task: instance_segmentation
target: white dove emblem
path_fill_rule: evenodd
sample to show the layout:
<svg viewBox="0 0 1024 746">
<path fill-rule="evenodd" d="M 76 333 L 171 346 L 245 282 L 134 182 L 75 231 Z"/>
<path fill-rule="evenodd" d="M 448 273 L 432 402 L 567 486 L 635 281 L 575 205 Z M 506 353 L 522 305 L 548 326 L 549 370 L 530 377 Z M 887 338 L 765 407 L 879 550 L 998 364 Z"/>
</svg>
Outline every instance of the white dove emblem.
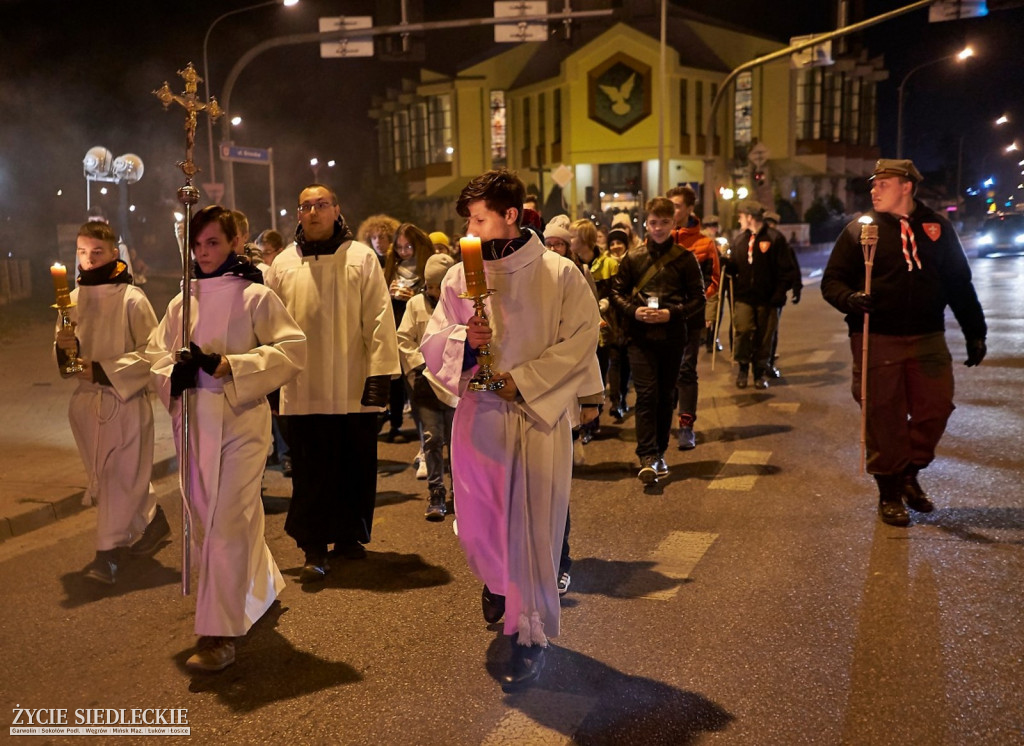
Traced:
<svg viewBox="0 0 1024 746">
<path fill-rule="evenodd" d="M 599 85 L 599 87 L 609 98 L 612 102 L 612 111 L 619 116 L 623 116 L 630 112 L 631 106 L 627 102 L 631 94 L 635 81 L 636 73 L 634 73 L 618 88 L 607 85 Z"/>
</svg>

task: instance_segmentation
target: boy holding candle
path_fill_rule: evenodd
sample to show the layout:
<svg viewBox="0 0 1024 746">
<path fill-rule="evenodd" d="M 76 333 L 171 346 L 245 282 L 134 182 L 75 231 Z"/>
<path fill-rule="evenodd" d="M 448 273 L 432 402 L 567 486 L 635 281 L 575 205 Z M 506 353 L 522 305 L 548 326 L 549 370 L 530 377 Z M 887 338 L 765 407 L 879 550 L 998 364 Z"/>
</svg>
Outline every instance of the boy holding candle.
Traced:
<svg viewBox="0 0 1024 746">
<path fill-rule="evenodd" d="M 537 235 L 520 227 L 525 190 L 521 181 L 509 171 L 495 170 L 477 177 L 463 190 L 457 204 L 458 214 L 468 219 L 468 233 L 475 237 L 462 242 L 463 264 L 454 266 L 444 279 L 438 303 L 425 331 L 421 347 L 428 369 L 451 394 L 461 397 L 454 417 L 451 447 L 454 492 L 458 495 L 459 538 L 472 570 L 484 584 L 482 597 L 484 620 L 493 623 L 505 616 L 504 633 L 513 639 L 511 668 L 502 678 L 502 687 L 510 692 L 535 680 L 543 666 L 548 639 L 559 634 L 558 566 L 570 491 L 572 470 L 571 411 L 581 406 L 583 423 L 595 417 L 604 389 L 595 355 L 600 319 L 596 301 L 580 271 L 569 260 L 545 249 Z M 480 367 L 480 349 L 489 346 L 493 381 L 503 383 L 497 390 L 478 390 L 468 385 Z M 484 295 L 491 288 L 495 293 L 485 299 L 486 316 L 475 315 L 473 296 Z"/>
<path fill-rule="evenodd" d="M 82 501 L 98 505 L 96 557 L 84 571 L 87 579 L 113 585 L 125 546 L 132 555 L 152 555 L 171 532 L 150 485 L 153 456 L 153 412 L 147 389 L 151 368 L 144 353 L 149 335 L 158 322 L 146 295 L 134 285 L 125 263 L 120 260 L 116 237 L 108 224 L 93 220 L 82 225 L 75 242 L 79 271 L 76 289 L 68 293 L 66 270 L 60 265 L 51 268 L 59 305 L 65 304 L 72 326 L 58 325 L 54 346 L 61 370 L 72 357 L 82 370 L 73 374 L 78 384 L 69 404 L 69 420 L 89 481 Z"/>
</svg>

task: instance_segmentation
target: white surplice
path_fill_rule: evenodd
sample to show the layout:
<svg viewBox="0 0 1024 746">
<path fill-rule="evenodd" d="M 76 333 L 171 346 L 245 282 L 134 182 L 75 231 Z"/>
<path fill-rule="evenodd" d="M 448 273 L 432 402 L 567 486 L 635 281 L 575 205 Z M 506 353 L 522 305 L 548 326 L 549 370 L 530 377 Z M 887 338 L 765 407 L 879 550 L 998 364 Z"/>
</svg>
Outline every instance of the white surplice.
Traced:
<svg viewBox="0 0 1024 746">
<path fill-rule="evenodd" d="M 147 341 L 157 322 L 153 309 L 142 290 L 129 284 L 104 284 L 77 287 L 71 294 L 70 319 L 77 323 L 76 334 L 80 344 L 80 357 L 98 363 L 111 382 L 109 386 L 78 379 L 69 406 L 69 421 L 89 480 L 82 501 L 87 505 L 97 503 L 97 550 L 107 550 L 126 545 L 139 538 L 155 514 L 156 498 L 150 484 L 154 450 L 153 411 L 147 387 L 150 379 L 150 364 L 145 355 Z"/>
<path fill-rule="evenodd" d="M 472 571 L 492 592 L 506 596 L 505 634 L 518 633 L 519 644 L 542 644 L 559 633 L 559 604 L 556 578 L 571 485 L 572 455 L 570 413 L 578 407 L 578 398 L 602 393 L 603 385 L 595 353 L 600 319 L 595 298 L 578 268 L 571 261 L 548 251 L 534 234 L 528 243 L 507 257 L 483 262 L 487 286 L 496 292 L 484 302 L 492 330 L 492 371 L 510 372 L 520 392 L 514 402 L 506 402 L 495 393 L 470 391 L 466 387 L 477 366 L 463 370 L 467 323 L 475 310 L 472 301 L 458 297 L 466 291 L 463 264 L 457 264 L 445 275 L 440 298 L 420 346 L 425 360 L 438 381 L 460 399 L 454 418 L 451 452 L 459 538 Z"/>
<path fill-rule="evenodd" d="M 190 496 L 195 528 L 202 528 L 195 631 L 199 636 L 242 636 L 263 615 L 285 584 L 264 538 L 264 515 L 261 500 L 261 482 L 270 440 L 270 409 L 265 395 L 294 378 L 305 362 L 305 337 L 276 295 L 265 286 L 231 275 L 193 281 L 190 313 L 192 341 L 205 352 L 226 355 L 232 374 L 219 380 L 200 370 L 196 389 L 189 390 Z M 181 399 L 170 398 L 170 376 L 173 366 L 173 352 L 180 347 L 182 295 L 171 300 L 166 314 L 152 338 L 149 349 L 157 391 L 173 417 L 177 445 L 180 449 Z"/>
</svg>

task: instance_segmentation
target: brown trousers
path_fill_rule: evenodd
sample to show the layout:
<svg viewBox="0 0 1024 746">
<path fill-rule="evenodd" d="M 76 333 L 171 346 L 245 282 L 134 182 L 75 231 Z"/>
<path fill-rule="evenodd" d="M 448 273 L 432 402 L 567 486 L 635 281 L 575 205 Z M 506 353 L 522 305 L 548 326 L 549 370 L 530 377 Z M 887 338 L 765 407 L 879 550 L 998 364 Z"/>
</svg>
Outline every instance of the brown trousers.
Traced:
<svg viewBox="0 0 1024 746">
<path fill-rule="evenodd" d="M 934 458 L 935 450 L 953 410 L 954 383 L 951 356 L 942 333 L 914 336 L 896 336 L 869 334 L 867 408 L 867 471 L 872 474 L 899 474 L 909 466 L 918 469 L 926 467 Z M 857 333 L 850 338 L 853 361 L 852 391 L 854 400 L 860 403 L 863 334 Z"/>
</svg>

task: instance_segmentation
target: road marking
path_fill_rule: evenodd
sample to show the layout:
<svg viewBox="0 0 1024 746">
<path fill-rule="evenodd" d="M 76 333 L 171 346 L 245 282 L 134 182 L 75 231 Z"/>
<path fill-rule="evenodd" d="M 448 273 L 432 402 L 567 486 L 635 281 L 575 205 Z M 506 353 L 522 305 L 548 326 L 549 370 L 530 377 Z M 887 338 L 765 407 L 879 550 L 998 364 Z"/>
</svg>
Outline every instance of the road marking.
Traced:
<svg viewBox="0 0 1024 746">
<path fill-rule="evenodd" d="M 652 563 L 634 571 L 618 590 L 622 594 L 631 598 L 644 598 L 650 600 L 668 601 L 675 597 L 683 581 L 689 579 L 693 570 L 719 535 L 714 533 L 675 531 L 668 535 L 651 554 Z"/>
<path fill-rule="evenodd" d="M 789 414 L 795 414 L 798 410 L 800 406 L 800 402 L 769 402 L 768 406 L 773 409 Z"/>
<path fill-rule="evenodd" d="M 805 357 L 805 363 L 810 364 L 822 364 L 831 360 L 834 354 L 835 350 L 818 350 Z"/>
<path fill-rule="evenodd" d="M 596 698 L 589 698 L 571 694 L 533 688 L 516 696 L 516 701 L 521 709 L 509 710 L 504 714 L 496 726 L 483 739 L 482 746 L 517 746 L 522 743 L 540 746 L 560 746 L 573 743 L 572 736 L 597 702 Z M 534 718 L 525 713 L 532 713 Z"/>
<path fill-rule="evenodd" d="M 749 491 L 753 489 L 760 475 L 760 469 L 756 468 L 767 464 L 772 451 L 735 451 L 709 486 L 708 489 L 739 491 Z"/>
</svg>

